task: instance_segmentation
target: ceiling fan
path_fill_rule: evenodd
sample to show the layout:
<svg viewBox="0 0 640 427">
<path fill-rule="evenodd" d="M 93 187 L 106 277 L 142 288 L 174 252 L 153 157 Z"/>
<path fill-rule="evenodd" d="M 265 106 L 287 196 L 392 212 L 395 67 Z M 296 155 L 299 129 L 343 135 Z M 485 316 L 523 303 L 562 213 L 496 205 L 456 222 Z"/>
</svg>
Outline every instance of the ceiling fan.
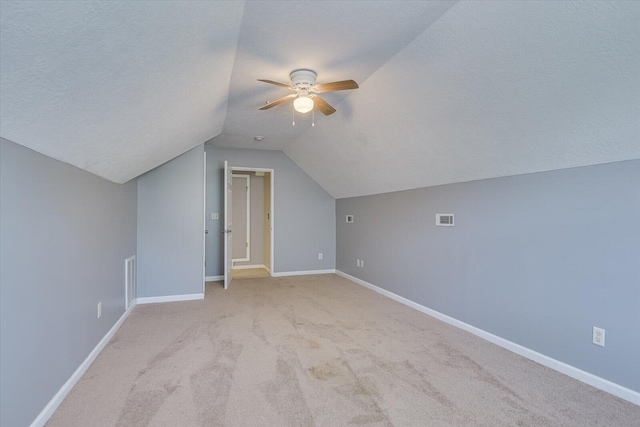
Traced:
<svg viewBox="0 0 640 427">
<path fill-rule="evenodd" d="M 297 69 L 290 73 L 291 84 L 289 85 L 270 80 L 258 79 L 259 81 L 283 87 L 296 92 L 271 102 L 259 109 L 266 110 L 288 101 L 293 100 L 293 105 L 295 110 L 301 113 L 307 113 L 315 108 L 325 115 L 333 114 L 336 110 L 317 94 L 345 90 L 357 89 L 360 86 L 353 80 L 348 80 L 322 84 L 316 84 L 317 73 L 308 69 Z"/>
</svg>

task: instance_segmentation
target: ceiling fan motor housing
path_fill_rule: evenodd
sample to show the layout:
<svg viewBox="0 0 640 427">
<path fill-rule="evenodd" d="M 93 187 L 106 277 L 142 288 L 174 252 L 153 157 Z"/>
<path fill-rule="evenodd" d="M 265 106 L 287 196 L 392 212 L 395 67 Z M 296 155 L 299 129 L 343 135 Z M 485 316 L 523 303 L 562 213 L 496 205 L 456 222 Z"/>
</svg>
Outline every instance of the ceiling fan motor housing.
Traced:
<svg viewBox="0 0 640 427">
<path fill-rule="evenodd" d="M 293 87 L 300 89 L 306 88 L 308 89 L 312 88 L 315 84 L 317 73 L 312 70 L 306 69 L 298 69 L 290 72 L 290 77 Z"/>
</svg>

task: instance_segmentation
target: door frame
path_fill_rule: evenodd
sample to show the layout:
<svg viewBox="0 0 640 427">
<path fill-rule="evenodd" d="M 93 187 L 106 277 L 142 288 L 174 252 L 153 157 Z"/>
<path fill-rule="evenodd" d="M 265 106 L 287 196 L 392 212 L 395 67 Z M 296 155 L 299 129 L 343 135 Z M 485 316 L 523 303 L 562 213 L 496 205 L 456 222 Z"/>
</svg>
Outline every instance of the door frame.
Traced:
<svg viewBox="0 0 640 427">
<path fill-rule="evenodd" d="M 270 173 L 270 214 L 269 223 L 271 231 L 270 245 L 270 251 L 269 270 L 271 275 L 273 275 L 274 269 L 274 258 L 275 224 L 275 174 L 275 170 L 271 168 L 242 167 L 239 166 L 232 166 L 230 171 L 247 172 L 261 172 Z"/>
<path fill-rule="evenodd" d="M 206 290 L 206 237 L 209 232 L 207 228 L 207 185 L 206 187 L 207 179 L 207 153 L 205 149 L 204 153 L 203 172 L 204 205 L 203 208 L 203 280 L 202 291 L 204 296 Z"/>
<path fill-rule="evenodd" d="M 234 174 L 232 169 L 232 178 L 246 179 L 246 190 L 245 194 L 246 200 L 245 207 L 246 205 L 246 237 L 245 256 L 242 258 L 234 258 L 232 253 L 232 262 L 245 262 L 251 260 L 250 254 L 251 248 L 251 197 L 250 178 L 250 174 Z M 237 195 L 233 193 L 233 197 L 237 197 Z M 233 203 L 233 200 L 230 202 Z"/>
</svg>

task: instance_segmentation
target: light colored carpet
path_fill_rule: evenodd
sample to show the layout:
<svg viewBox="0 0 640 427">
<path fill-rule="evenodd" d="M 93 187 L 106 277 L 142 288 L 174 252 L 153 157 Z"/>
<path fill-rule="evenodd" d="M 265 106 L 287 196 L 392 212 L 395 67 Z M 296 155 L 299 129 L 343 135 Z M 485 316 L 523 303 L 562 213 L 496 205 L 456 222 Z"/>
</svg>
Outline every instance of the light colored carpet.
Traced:
<svg viewBox="0 0 640 427">
<path fill-rule="evenodd" d="M 639 426 L 640 408 L 521 357 L 334 275 L 277 278 L 235 280 L 227 292 L 217 283 L 207 284 L 206 300 L 138 306 L 48 422 L 48 426 L 436 426 L 592 426 Z"/>
<path fill-rule="evenodd" d="M 236 269 L 232 270 L 232 276 L 234 279 L 253 278 L 263 278 L 270 277 L 269 273 L 266 269 L 262 268 L 253 268 L 251 269 Z"/>
</svg>

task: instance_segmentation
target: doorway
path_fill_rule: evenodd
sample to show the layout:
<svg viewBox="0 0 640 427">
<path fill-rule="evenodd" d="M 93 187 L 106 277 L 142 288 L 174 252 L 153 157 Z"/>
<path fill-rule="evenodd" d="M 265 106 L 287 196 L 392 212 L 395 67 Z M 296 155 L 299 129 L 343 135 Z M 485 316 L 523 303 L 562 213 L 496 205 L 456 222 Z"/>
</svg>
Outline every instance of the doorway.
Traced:
<svg viewBox="0 0 640 427">
<path fill-rule="evenodd" d="M 256 178 L 251 179 L 251 173 L 233 173 L 232 176 L 232 219 L 234 235 L 232 253 L 232 258 L 235 266 L 242 262 L 250 262 L 252 258 L 251 254 L 252 250 L 251 243 L 252 231 L 259 235 L 253 237 L 259 237 L 260 231 L 256 229 L 255 224 L 252 228 L 252 223 L 255 219 L 255 214 L 252 210 L 257 209 L 261 209 L 264 202 L 263 196 L 264 192 L 259 192 L 260 186 Z M 253 259 L 262 265 L 262 253 L 254 250 Z M 252 198 L 251 189 L 252 180 L 258 191 L 254 192 L 253 196 L 254 200 L 253 207 L 251 201 Z"/>
<path fill-rule="evenodd" d="M 243 278 L 270 277 L 273 267 L 273 170 L 238 167 L 232 167 L 232 189 L 231 194 L 233 234 L 232 251 L 232 278 Z"/>
</svg>

